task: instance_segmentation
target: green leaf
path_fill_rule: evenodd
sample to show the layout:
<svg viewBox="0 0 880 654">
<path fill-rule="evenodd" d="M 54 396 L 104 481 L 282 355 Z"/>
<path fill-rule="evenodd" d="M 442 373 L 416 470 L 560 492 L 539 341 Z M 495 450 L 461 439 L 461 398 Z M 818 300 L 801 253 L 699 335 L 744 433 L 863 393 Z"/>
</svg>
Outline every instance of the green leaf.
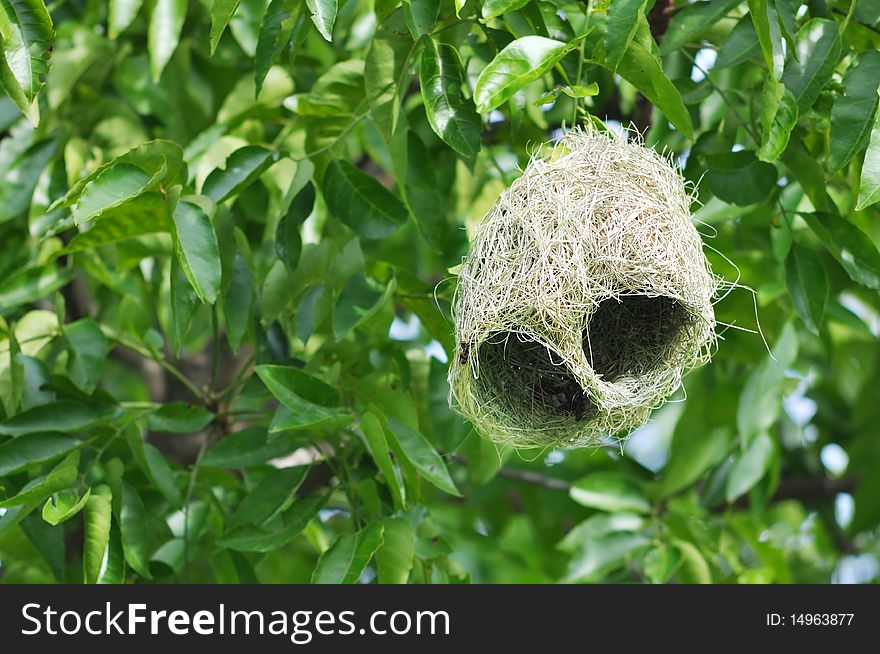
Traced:
<svg viewBox="0 0 880 654">
<path fill-rule="evenodd" d="M 258 179 L 262 173 L 280 159 L 279 153 L 267 149 L 260 146 L 246 146 L 235 151 L 227 158 L 223 168 L 218 168 L 211 172 L 206 179 L 202 188 L 202 193 L 218 204 L 236 195 Z"/>
<path fill-rule="evenodd" d="M 83 553 L 83 582 L 89 584 L 98 583 L 102 569 L 108 556 L 112 512 L 111 508 L 112 492 L 107 485 L 102 484 L 93 489 L 84 510 L 83 530 L 84 534 Z"/>
<path fill-rule="evenodd" d="M 291 367 L 266 365 L 257 367 L 257 373 L 268 389 L 291 414 L 279 423 L 273 423 L 269 429 L 273 432 L 321 426 L 333 423 L 340 414 L 340 410 L 328 408 L 337 406 L 339 401 L 338 393 L 331 387 L 313 376 Z"/>
<path fill-rule="evenodd" d="M 342 534 L 328 550 L 323 553 L 312 575 L 312 583 L 319 584 L 351 584 L 357 582 L 374 554 L 383 542 L 383 534 L 384 528 L 382 523 L 375 522 L 368 525 L 355 534 Z"/>
<path fill-rule="evenodd" d="M 18 217 L 27 209 L 32 200 L 40 175 L 56 151 L 58 143 L 53 139 L 39 141 L 31 145 L 22 152 L 5 168 L 3 178 L 0 182 L 0 224 Z"/>
<path fill-rule="evenodd" d="M 279 549 L 288 543 L 300 533 L 324 506 L 329 499 L 329 494 L 321 496 L 315 496 L 296 501 L 282 516 L 282 526 L 276 530 L 269 530 L 254 526 L 244 526 L 235 530 L 231 534 L 218 539 L 217 544 L 228 549 L 245 552 L 267 552 Z"/>
<path fill-rule="evenodd" d="M 776 186 L 777 174 L 775 167 L 769 163 L 758 161 L 753 151 L 741 151 L 706 155 L 706 162 L 709 167 L 706 177 L 709 187 L 718 198 L 726 202 L 742 206 L 746 206 L 765 201 Z"/>
<path fill-rule="evenodd" d="M 8 96 L 35 125 L 40 119 L 35 100 L 45 81 L 45 77 L 49 69 L 49 58 L 52 50 L 54 36 L 52 20 L 42 0 L 5 0 L 0 8 L 0 49 L 2 53 L 0 60 L 0 83 Z"/>
<path fill-rule="evenodd" d="M 72 271 L 51 266 L 26 269 L 0 280 L 0 315 L 4 315 L 14 308 L 46 297 L 67 284 L 73 277 Z"/>
<path fill-rule="evenodd" d="M 59 583 L 64 583 L 65 579 L 66 559 L 65 528 L 51 525 L 33 515 L 27 515 L 21 522 L 21 529 L 34 546 L 39 552 L 50 568 L 55 579 Z"/>
<path fill-rule="evenodd" d="M 265 463 L 273 459 L 284 456 L 299 448 L 308 444 L 308 440 L 295 434 L 283 435 L 271 441 L 266 427 L 253 426 L 230 434 L 206 451 L 200 463 L 201 466 L 228 468 L 244 468 Z"/>
<path fill-rule="evenodd" d="M 173 505 L 178 506 L 182 505 L 182 497 L 175 480 L 174 474 L 167 461 L 160 451 L 152 445 L 143 441 L 139 433 L 135 430 L 128 430 L 127 441 L 136 461 L 146 476 L 150 479 L 157 490 Z"/>
<path fill-rule="evenodd" d="M 783 84 L 774 82 L 768 78 L 768 83 L 765 87 L 763 97 L 762 118 L 763 126 L 761 146 L 757 153 L 758 160 L 765 162 L 771 162 L 777 159 L 787 147 L 791 132 L 798 120 L 798 109 L 796 101 L 792 94 Z"/>
<path fill-rule="evenodd" d="M 143 235 L 170 231 L 171 220 L 166 199 L 160 192 L 150 191 L 125 201 L 120 205 L 107 208 L 101 211 L 99 220 L 93 221 L 86 230 L 75 235 L 63 250 L 64 254 L 96 249 L 101 246 L 138 237 Z"/>
<path fill-rule="evenodd" d="M 210 54 L 213 56 L 221 38 L 230 20 L 240 4 L 240 0 L 213 0 L 210 11 L 211 21 L 209 46 L 210 44 Z"/>
<path fill-rule="evenodd" d="M 295 498 L 297 491 L 309 470 L 308 466 L 301 466 L 274 470 L 269 473 L 246 495 L 229 520 L 229 529 L 245 524 L 262 525 L 276 515 L 286 510 Z"/>
<path fill-rule="evenodd" d="M 212 304 L 216 301 L 221 279 L 221 266 L 218 242 L 212 220 L 199 205 L 192 202 L 181 200 L 173 212 L 174 233 L 177 255 L 182 271 L 201 301 Z"/>
<path fill-rule="evenodd" d="M 279 222 L 275 236 L 275 250 L 278 257 L 291 275 L 294 275 L 297 268 L 302 250 L 302 239 L 300 233 L 300 221 L 289 211 Z"/>
<path fill-rule="evenodd" d="M 227 334 L 227 338 L 234 353 L 237 352 L 246 333 L 249 325 L 253 306 L 254 294 L 253 281 L 250 270 L 242 254 L 236 253 L 233 264 L 231 280 L 224 296 L 223 311 Z"/>
<path fill-rule="evenodd" d="M 441 490 L 451 495 L 460 496 L 460 493 L 451 478 L 444 462 L 429 441 L 419 432 L 399 420 L 390 417 L 386 420 L 391 431 L 387 435 L 392 437 L 405 457 L 419 472 L 426 480 Z"/>
<path fill-rule="evenodd" d="M 761 50 L 751 17 L 747 15 L 740 19 L 729 34 L 719 50 L 714 68 L 721 69 L 737 65 L 746 61 Z"/>
<path fill-rule="evenodd" d="M 612 512 L 623 511 L 646 512 L 650 510 L 650 503 L 638 485 L 632 480 L 617 473 L 603 472 L 596 472 L 581 478 L 572 484 L 569 494 L 572 499 L 579 504 L 600 510 Z"/>
<path fill-rule="evenodd" d="M 399 118 L 401 97 L 410 74 L 409 62 L 415 44 L 406 26 L 403 8 L 393 11 L 379 27 L 367 53 L 364 68 L 364 85 L 372 119 L 385 138 L 389 139 L 396 129 Z"/>
<path fill-rule="evenodd" d="M 148 30 L 148 45 L 150 57 L 150 66 L 153 82 L 158 83 L 163 71 L 177 48 L 186 15 L 188 0 L 155 0 L 150 16 Z"/>
<path fill-rule="evenodd" d="M 586 543 L 609 534 L 624 532 L 636 532 L 641 530 L 645 524 L 645 517 L 632 513 L 620 512 L 609 514 L 605 513 L 593 515 L 572 528 L 557 546 L 560 550 L 571 553 L 575 553 L 581 550 Z"/>
<path fill-rule="evenodd" d="M 753 487 L 764 475 L 768 469 L 773 457 L 774 451 L 773 441 L 768 433 L 762 432 L 755 438 L 744 452 L 734 463 L 727 478 L 726 491 L 726 498 L 728 502 L 732 502 Z"/>
<path fill-rule="evenodd" d="M 274 59 L 288 44 L 296 27 L 301 24 L 303 18 L 301 14 L 302 5 L 294 0 L 271 0 L 261 21 L 255 55 L 254 77 L 255 83 L 255 97 L 259 97 L 263 84 Z"/>
<path fill-rule="evenodd" d="M 771 6 L 772 0 L 749 0 L 748 5 L 751 18 L 761 50 L 763 54 L 767 68 L 773 80 L 777 80 L 783 71 L 783 62 L 782 39 L 780 30 L 776 16 L 775 6 Z"/>
<path fill-rule="evenodd" d="M 605 60 L 609 69 L 615 72 L 622 58 L 629 47 L 637 31 L 640 21 L 644 20 L 647 0 L 622 0 L 609 3 L 608 10 L 605 43 Z"/>
<path fill-rule="evenodd" d="M 200 431 L 209 425 L 214 419 L 214 414 L 202 407 L 179 402 L 172 402 L 163 405 L 158 409 L 147 414 L 147 427 L 152 431 L 157 432 L 180 433 L 190 433 Z"/>
<path fill-rule="evenodd" d="M 407 205 L 427 243 L 435 252 L 441 252 L 447 239 L 448 227 L 446 199 L 442 193 L 433 167 L 419 165 L 415 162 L 430 161 L 430 155 L 418 135 L 411 130 L 407 136 L 407 161 L 411 163 L 406 166 L 404 185 L 404 194 Z"/>
<path fill-rule="evenodd" d="M 716 0 L 693 2 L 674 14 L 664 35 L 660 47 L 661 55 L 667 55 L 685 45 L 694 41 L 729 12 L 731 8 L 739 4 L 741 0 Z M 609 30 L 611 16 L 609 13 Z"/>
<path fill-rule="evenodd" d="M 73 205 L 83 196 L 89 186 L 111 169 L 123 164 L 130 165 L 151 177 L 146 187 L 147 191 L 160 183 L 168 187 L 186 181 L 187 174 L 181 146 L 173 142 L 165 140 L 153 140 L 141 144 L 97 168 L 77 181 L 63 197 L 49 206 L 48 211 Z M 126 188 L 133 186 L 130 180 L 122 179 L 125 175 L 116 172 L 99 184 L 99 188 L 89 192 L 95 196 L 86 203 L 101 209 L 119 206 L 124 201 L 139 194 L 136 188 L 126 194 Z M 79 211 L 82 223 L 94 217 L 87 207 Z M 79 210 L 74 207 L 74 214 Z"/>
<path fill-rule="evenodd" d="M 782 81 L 795 97 L 802 116 L 814 104 L 825 84 L 829 81 L 840 58 L 842 46 L 837 23 L 831 20 L 813 18 L 798 31 L 796 57 L 792 54 L 787 59 L 782 77 Z"/>
<path fill-rule="evenodd" d="M 88 404 L 67 400 L 60 400 L 50 404 L 32 408 L 13 417 L 0 424 L 0 434 L 18 437 L 23 435 L 49 431 L 66 433 L 82 431 L 97 425 L 107 423 L 113 414 L 113 407 L 98 407 Z"/>
<path fill-rule="evenodd" d="M 333 159 L 325 171 L 322 190 L 324 198 L 330 213 L 364 239 L 383 239 L 395 232 L 407 219 L 407 211 L 404 205 L 375 179 L 357 169 L 347 161 Z"/>
<path fill-rule="evenodd" d="M 63 334 L 67 343 L 68 358 L 67 371 L 71 380 L 79 389 L 88 394 L 94 391 L 101 376 L 105 360 L 109 350 L 109 344 L 98 323 L 88 317 L 64 326 Z"/>
<path fill-rule="evenodd" d="M 530 35 L 515 40 L 506 46 L 488 65 L 480 74 L 475 87 L 474 95 L 477 111 L 485 115 L 511 98 L 514 94 L 540 78 L 575 46 L 540 36 Z"/>
<path fill-rule="evenodd" d="M 404 0 L 403 5 L 407 27 L 414 38 L 420 38 L 428 33 L 429 29 L 437 20 L 440 9 L 440 0 Z"/>
<path fill-rule="evenodd" d="M 350 332 L 372 318 L 383 307 L 393 294 L 396 287 L 396 283 L 393 277 L 384 289 L 376 288 L 363 273 L 358 273 L 349 278 L 338 299 L 334 308 L 333 319 L 333 327 L 335 339 L 339 342 Z"/>
<path fill-rule="evenodd" d="M 740 397 L 737 414 L 737 424 L 741 440 L 747 444 L 759 434 L 768 432 L 778 418 L 781 407 L 785 370 L 792 364 L 797 354 L 798 346 L 797 333 L 790 322 L 785 325 L 779 338 L 772 351 L 772 357 L 767 358 L 750 374 L 743 387 Z"/>
<path fill-rule="evenodd" d="M 819 258 L 813 250 L 793 243 L 785 262 L 786 276 L 786 283 L 795 309 L 809 331 L 817 335 L 823 320 L 829 292 L 827 276 Z"/>
<path fill-rule="evenodd" d="M 75 450 L 46 475 L 32 480 L 27 484 L 15 495 L 0 502 L 0 508 L 6 509 L 21 505 L 29 505 L 36 506 L 54 493 L 70 488 L 75 482 L 77 477 L 79 458 L 79 451 Z"/>
<path fill-rule="evenodd" d="M 60 524 L 73 517 L 81 511 L 88 501 L 91 493 L 89 488 L 82 496 L 77 492 L 70 490 L 62 491 L 50 497 L 43 506 L 42 513 L 42 518 L 49 524 L 54 526 Z"/>
<path fill-rule="evenodd" d="M 336 20 L 338 8 L 338 0 L 306 0 L 306 5 L 310 13 L 312 21 L 320 33 L 326 41 L 331 42 L 333 28 Z"/>
<path fill-rule="evenodd" d="M 531 0 L 483 0 L 481 12 L 484 21 L 501 16 L 521 8 Z M 464 7 L 464 1 L 460 4 Z"/>
<path fill-rule="evenodd" d="M 617 73 L 634 86 L 653 104 L 664 113 L 667 119 L 689 139 L 693 139 L 693 128 L 690 116 L 678 90 L 664 72 L 660 61 L 656 55 L 637 42 L 633 40 L 617 67 Z"/>
<path fill-rule="evenodd" d="M 70 436 L 54 433 L 33 433 L 16 438 L 0 446 L 0 477 L 6 477 L 22 470 L 30 465 L 42 463 L 60 457 L 77 448 L 82 442 L 78 439 Z"/>
<path fill-rule="evenodd" d="M 149 190 L 155 185 L 156 180 L 135 164 L 124 162 L 118 162 L 103 170 L 92 180 L 85 185 L 72 211 L 75 223 L 80 225 L 99 217 L 106 211 L 119 206 Z"/>
<path fill-rule="evenodd" d="M 647 547 L 652 541 L 646 535 L 622 532 L 607 535 L 587 542 L 581 551 L 573 557 L 564 576 L 563 581 L 567 583 L 585 582 L 600 579 L 605 572 L 613 569 L 623 564 L 629 556 Z"/>
<path fill-rule="evenodd" d="M 861 171 L 856 210 L 862 210 L 880 200 L 880 111 L 877 111 Z"/>
<path fill-rule="evenodd" d="M 824 213 L 800 214 L 822 243 L 841 265 L 852 280 L 872 289 L 880 289 L 880 253 L 871 239 L 857 227 L 843 217 Z"/>
<path fill-rule="evenodd" d="M 130 26 L 137 16 L 143 4 L 143 0 L 109 0 L 108 7 L 108 34 L 111 39 L 115 39 Z"/>
<path fill-rule="evenodd" d="M 146 579 L 150 579 L 149 561 L 153 547 L 148 527 L 149 519 L 146 508 L 139 494 L 129 484 L 123 483 L 121 487 L 122 491 L 122 498 L 119 516 L 119 523 L 121 534 L 121 542 L 125 560 L 132 569 Z"/>
<path fill-rule="evenodd" d="M 724 429 L 712 429 L 705 431 L 683 427 L 675 431 L 672 450 L 669 461 L 663 469 L 659 492 L 664 496 L 672 495 L 696 482 L 707 470 L 721 461 L 728 451 L 729 445 L 729 435 Z"/>
<path fill-rule="evenodd" d="M 126 569 L 124 553 L 122 545 L 121 536 L 118 525 L 113 529 L 113 522 L 111 519 L 111 528 L 105 561 L 102 565 L 97 583 L 102 584 L 121 584 L 125 582 Z"/>
<path fill-rule="evenodd" d="M 383 584 L 406 584 L 413 564 L 415 551 L 415 535 L 412 527 L 406 519 L 401 517 L 385 519 L 384 523 L 383 542 L 375 554 L 378 583 Z"/>
<path fill-rule="evenodd" d="M 859 54 L 849 68 L 844 78 L 844 93 L 836 95 L 831 112 L 830 149 L 830 164 L 833 172 L 843 168 L 868 142 L 878 105 L 878 87 L 880 87 L 880 51 L 870 50 Z"/>
<path fill-rule="evenodd" d="M 296 410 L 304 400 L 315 405 L 325 407 L 332 407 L 339 406 L 341 400 L 337 390 L 316 377 L 294 367 L 275 365 L 261 365 L 256 368 L 257 374 L 272 394 L 283 404 L 292 410 Z"/>
<path fill-rule="evenodd" d="M 462 90 L 464 74 L 462 64 L 457 50 L 452 45 L 430 38 L 425 41 L 420 57 L 419 77 L 422 96 L 429 123 L 436 134 L 465 159 L 474 156 L 481 148 L 480 119 L 472 102 L 464 97 Z"/>
<path fill-rule="evenodd" d="M 384 477 L 385 483 L 389 489 L 396 507 L 402 509 L 406 507 L 405 491 L 400 471 L 394 464 L 391 458 L 390 450 L 381 421 L 373 413 L 367 413 L 362 417 L 360 425 L 368 451 Z"/>
</svg>

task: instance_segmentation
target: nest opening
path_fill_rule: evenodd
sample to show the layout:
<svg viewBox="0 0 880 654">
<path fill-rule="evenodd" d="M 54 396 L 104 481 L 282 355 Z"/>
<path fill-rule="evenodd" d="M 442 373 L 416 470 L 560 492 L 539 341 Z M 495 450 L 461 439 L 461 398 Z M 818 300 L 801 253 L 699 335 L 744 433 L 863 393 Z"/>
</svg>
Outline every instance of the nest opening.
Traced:
<svg viewBox="0 0 880 654">
<path fill-rule="evenodd" d="M 479 345 L 477 352 L 479 375 L 477 385 L 482 401 L 494 403 L 508 415 L 519 417 L 522 421 L 538 424 L 545 422 L 574 421 L 579 422 L 592 416 L 597 409 L 560 356 L 547 346 L 522 334 L 513 332 L 496 332 Z"/>
<path fill-rule="evenodd" d="M 641 377 L 667 364 L 674 356 L 687 332 L 692 319 L 690 312 L 676 299 L 664 296 L 626 295 L 607 299 L 598 304 L 583 333 L 583 347 L 587 360 L 596 374 L 602 376 L 606 382 L 614 382 L 623 377 Z"/>
</svg>

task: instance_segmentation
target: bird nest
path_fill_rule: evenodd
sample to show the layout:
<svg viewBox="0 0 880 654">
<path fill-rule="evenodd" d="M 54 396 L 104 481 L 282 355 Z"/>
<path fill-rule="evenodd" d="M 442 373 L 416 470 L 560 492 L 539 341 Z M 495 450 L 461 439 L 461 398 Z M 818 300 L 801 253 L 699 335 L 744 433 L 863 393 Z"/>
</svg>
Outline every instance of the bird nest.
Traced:
<svg viewBox="0 0 880 654">
<path fill-rule="evenodd" d="M 519 179 L 503 192 L 482 222 L 459 274 L 455 303 L 456 352 L 449 369 L 452 405 L 490 439 L 511 446 L 576 446 L 589 444 L 604 436 L 621 436 L 638 426 L 679 387 L 684 372 L 707 361 L 715 345 L 714 299 L 718 285 L 703 251 L 701 238 L 690 219 L 692 196 L 678 169 L 661 155 L 626 137 L 579 129 L 567 133 L 560 141 L 532 159 Z"/>
</svg>

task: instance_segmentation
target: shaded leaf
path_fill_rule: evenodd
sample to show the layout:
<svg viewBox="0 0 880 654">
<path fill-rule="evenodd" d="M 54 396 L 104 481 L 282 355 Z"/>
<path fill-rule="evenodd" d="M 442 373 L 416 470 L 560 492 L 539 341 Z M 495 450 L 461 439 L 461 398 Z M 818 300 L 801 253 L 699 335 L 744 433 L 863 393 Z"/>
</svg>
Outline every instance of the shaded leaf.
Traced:
<svg viewBox="0 0 880 654">
<path fill-rule="evenodd" d="M 10 441 L 0 445 L 0 477 L 6 477 L 22 470 L 30 465 L 46 462 L 64 455 L 79 446 L 81 441 L 73 436 L 51 433 L 34 433 L 17 437 Z"/>
<path fill-rule="evenodd" d="M 403 204 L 375 179 L 357 169 L 349 161 L 333 160 L 325 171 L 322 191 L 330 213 L 364 239 L 381 239 L 391 235 L 407 220 L 407 211 Z"/>
<path fill-rule="evenodd" d="M 773 439 L 764 431 L 757 436 L 739 458 L 735 461 L 727 478 L 726 493 L 727 502 L 732 502 L 753 487 L 765 474 L 772 460 L 774 449 Z"/>
<path fill-rule="evenodd" d="M 401 97 L 405 83 L 409 76 L 410 59 L 415 44 L 406 26 L 402 7 L 391 13 L 379 27 L 367 53 L 364 68 L 364 84 L 373 121 L 387 139 L 395 132 L 399 118 Z"/>
<path fill-rule="evenodd" d="M 333 314 L 333 325 L 334 335 L 337 341 L 342 340 L 350 332 L 373 317 L 390 298 L 396 287 L 396 281 L 392 278 L 384 289 L 378 288 L 362 273 L 358 273 L 349 278 L 336 303 Z"/>
<path fill-rule="evenodd" d="M 283 514 L 281 528 L 273 531 L 254 526 L 244 526 L 223 537 L 217 541 L 219 545 L 235 551 L 250 552 L 266 552 L 278 549 L 288 543 L 300 533 L 317 514 L 329 499 L 329 495 L 305 498 L 297 501 Z"/>
<path fill-rule="evenodd" d="M 617 73 L 634 86 L 652 103 L 663 112 L 668 120 L 688 138 L 693 139 L 693 128 L 690 116 L 678 90 L 666 75 L 657 56 L 637 42 L 633 41 L 618 65 Z"/>
<path fill-rule="evenodd" d="M 824 213 L 802 214 L 804 220 L 828 250 L 846 271 L 852 280 L 872 289 L 880 289 L 880 253 L 871 239 L 857 227 L 843 217 Z"/>
<path fill-rule="evenodd" d="M 829 292 L 827 276 L 817 255 L 813 250 L 793 243 L 785 262 L 786 274 L 786 283 L 795 309 L 809 331 L 818 335 L 823 320 Z"/>
<path fill-rule="evenodd" d="M 830 162 L 832 170 L 838 170 L 846 165 L 868 142 L 878 105 L 878 87 L 880 87 L 880 50 L 860 53 L 849 68 L 844 78 L 844 93 L 836 95 L 831 112 L 830 151 Z"/>
<path fill-rule="evenodd" d="M 804 114 L 815 102 L 825 84 L 829 81 L 840 58 L 842 47 L 837 25 L 834 21 L 814 17 L 798 30 L 796 54 L 797 58 L 791 55 L 787 59 L 782 77 L 782 81 L 791 92 L 797 101 L 800 113 Z"/>
<path fill-rule="evenodd" d="M 860 178 L 856 210 L 862 210 L 880 200 L 880 112 L 878 110 L 872 127 L 868 146 L 865 155 Z"/>
<path fill-rule="evenodd" d="M 666 55 L 695 40 L 710 27 L 716 23 L 733 7 L 739 4 L 741 0 L 714 0 L 693 2 L 674 14 L 664 35 L 660 47 L 661 54 Z"/>
<path fill-rule="evenodd" d="M 209 425 L 214 420 L 214 414 L 202 407 L 178 402 L 170 402 L 147 414 L 147 425 L 150 430 L 158 432 L 187 433 L 200 431 Z"/>
<path fill-rule="evenodd" d="M 742 151 L 707 155 L 706 162 L 709 167 L 706 177 L 709 187 L 715 195 L 726 202 L 743 206 L 764 202 L 776 186 L 777 174 L 775 167 L 771 164 L 757 160 L 754 152 Z"/>
</svg>

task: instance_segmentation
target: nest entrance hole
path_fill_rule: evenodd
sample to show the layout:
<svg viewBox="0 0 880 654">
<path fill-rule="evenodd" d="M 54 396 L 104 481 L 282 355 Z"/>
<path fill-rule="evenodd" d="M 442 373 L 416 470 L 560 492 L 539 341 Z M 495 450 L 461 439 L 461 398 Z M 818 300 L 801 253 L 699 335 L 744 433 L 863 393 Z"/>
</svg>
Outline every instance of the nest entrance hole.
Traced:
<svg viewBox="0 0 880 654">
<path fill-rule="evenodd" d="M 594 371 L 608 382 L 613 382 L 625 376 L 637 377 L 648 373 L 667 363 L 674 355 L 692 321 L 690 314 L 677 300 L 665 296 L 626 295 L 607 299 L 599 304 L 583 333 L 583 347 L 587 359 Z"/>
<path fill-rule="evenodd" d="M 573 420 L 579 422 L 595 414 L 595 407 L 574 376 L 558 354 L 543 344 L 516 332 L 497 332 L 489 336 L 478 348 L 479 377 L 477 383 L 484 401 L 494 402 L 502 408 L 507 415 L 516 416 L 527 422 L 533 422 L 538 426 L 543 421 Z"/>
</svg>

